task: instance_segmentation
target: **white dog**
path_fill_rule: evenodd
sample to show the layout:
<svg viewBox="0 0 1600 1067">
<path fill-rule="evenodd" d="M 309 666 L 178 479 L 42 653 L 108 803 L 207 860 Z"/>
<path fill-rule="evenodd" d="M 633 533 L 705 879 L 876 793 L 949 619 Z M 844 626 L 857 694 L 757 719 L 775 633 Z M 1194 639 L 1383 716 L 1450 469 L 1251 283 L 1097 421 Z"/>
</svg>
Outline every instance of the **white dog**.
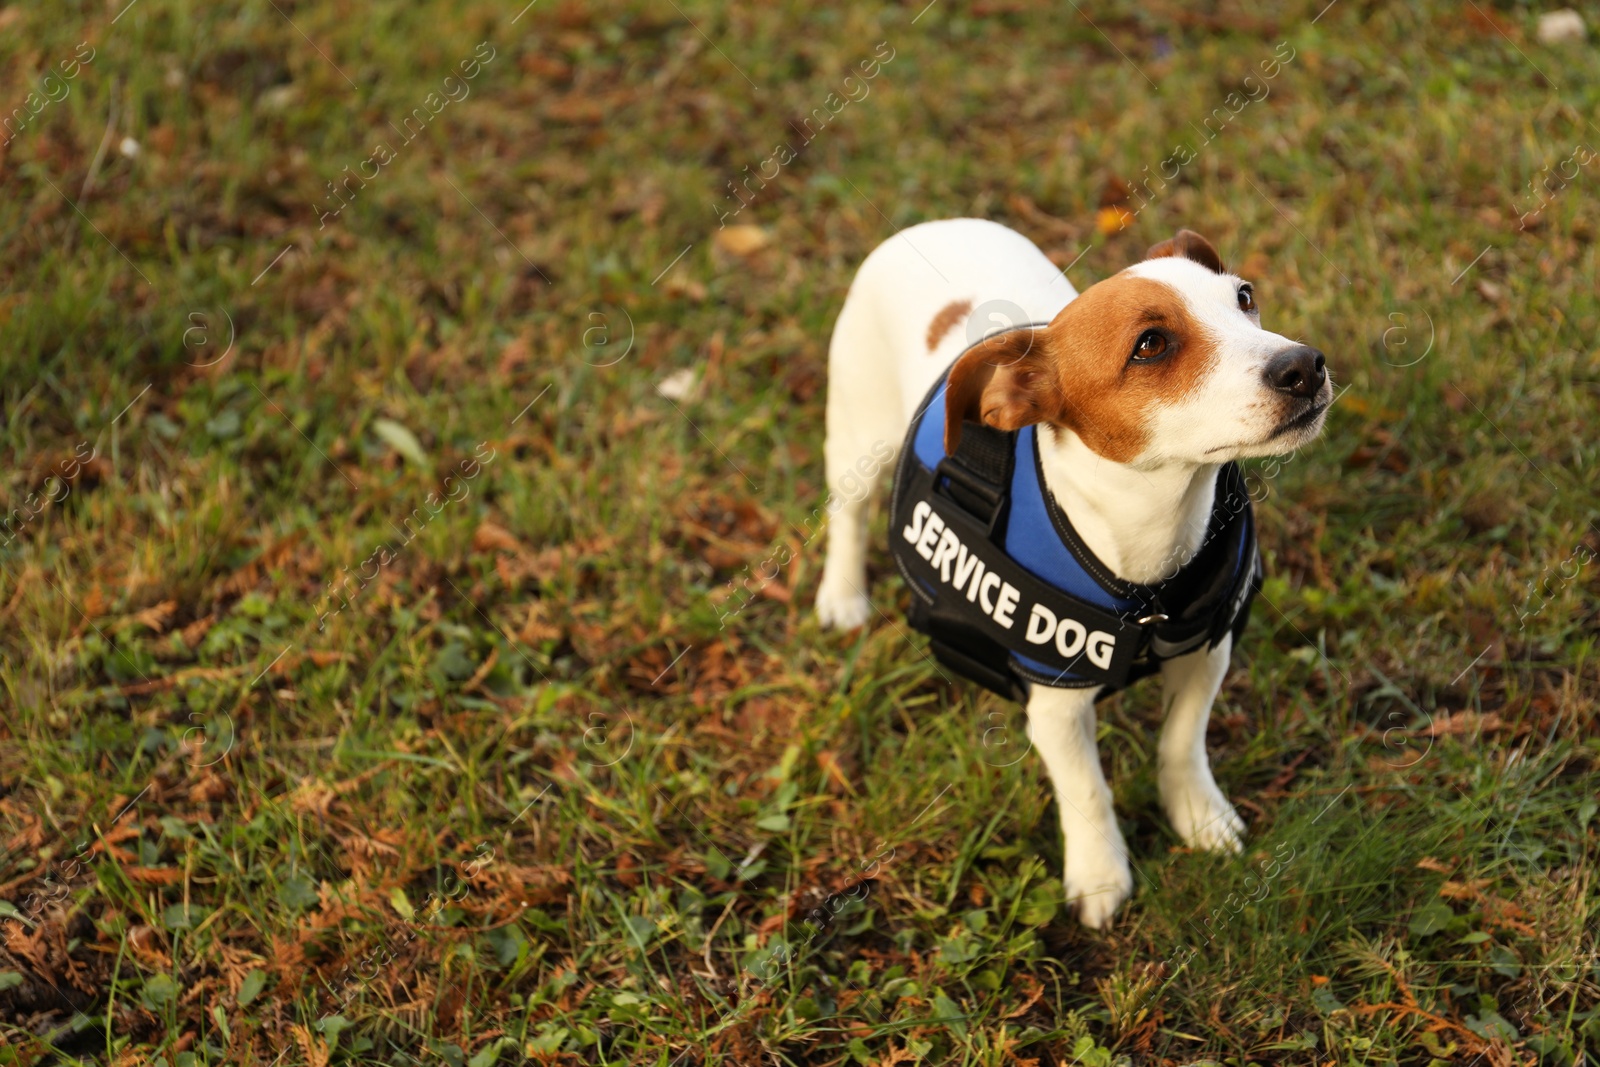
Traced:
<svg viewBox="0 0 1600 1067">
<path fill-rule="evenodd" d="M 1230 521 L 1220 503 L 1219 474 L 1232 459 L 1290 452 L 1319 434 L 1332 393 L 1322 353 L 1263 328 L 1251 284 L 1225 271 L 1212 245 L 1188 230 L 1150 249 L 1149 257 L 1079 294 L 1031 241 L 997 223 L 962 218 L 916 225 L 883 243 L 862 264 L 840 313 L 830 345 L 826 454 L 828 483 L 840 497 L 858 476 L 858 460 L 904 442 L 927 397 L 936 423 L 942 410 L 943 455 L 955 454 L 963 434 L 1031 433 L 1035 469 L 1062 540 L 1110 596 L 1161 588 Z M 1119 640 L 1122 670 L 1138 652 L 1130 678 L 1160 671 L 1166 691 L 1166 719 L 1159 743 L 1158 778 L 1163 805 L 1179 837 L 1196 848 L 1238 850 L 1244 825 L 1213 780 L 1204 745 L 1209 711 L 1228 667 L 1233 617 L 1176 653 L 1139 629 L 1160 626 L 1167 614 L 1107 623 L 1092 635 L 1064 611 L 1036 605 L 1023 626 L 1028 584 L 1003 556 L 1026 569 L 1038 537 L 985 544 L 980 523 L 960 529 L 943 496 L 931 496 L 889 534 L 912 565 L 925 568 L 922 590 L 943 590 L 949 604 L 1022 651 L 1008 660 L 1025 696 L 1030 735 L 1054 782 L 1065 840 L 1064 887 L 1085 925 L 1102 928 L 1132 891 L 1131 871 L 1096 748 L 1095 703 Z M 854 629 L 872 617 L 864 569 L 871 484 L 833 515 L 816 609 L 824 625 Z M 981 338 L 986 313 L 1009 307 L 1018 327 Z M 958 473 L 945 463 L 929 477 L 945 485 Z M 1069 657 L 1040 663 L 1030 659 L 1034 649 Z M 1252 526 L 1248 529 L 1250 565 L 1256 567 Z"/>
</svg>

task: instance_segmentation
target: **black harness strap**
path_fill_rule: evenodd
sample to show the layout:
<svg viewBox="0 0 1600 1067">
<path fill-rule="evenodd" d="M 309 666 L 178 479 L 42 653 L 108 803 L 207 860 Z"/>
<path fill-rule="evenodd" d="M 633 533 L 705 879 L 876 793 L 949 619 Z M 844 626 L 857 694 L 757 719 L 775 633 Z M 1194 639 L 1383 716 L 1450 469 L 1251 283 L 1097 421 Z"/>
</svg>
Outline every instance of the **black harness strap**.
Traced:
<svg viewBox="0 0 1600 1067">
<path fill-rule="evenodd" d="M 942 489 L 951 500 L 985 525 L 991 538 L 1002 515 L 1013 473 L 1015 460 L 1015 434 L 970 422 L 963 424 L 961 439 L 956 452 L 947 456 L 939 465 L 934 477 L 935 489 Z"/>
<path fill-rule="evenodd" d="M 956 507 L 943 516 L 947 525 L 963 512 L 982 532 L 982 541 L 992 543 L 995 530 L 1004 517 L 1006 497 L 1015 462 L 1014 435 L 979 424 L 966 423 L 957 452 L 944 458 L 927 488 L 940 489 Z M 913 596 L 910 621 L 913 627 L 929 635 L 931 650 L 940 662 L 991 690 L 1020 701 L 1025 699 L 1025 690 L 1011 671 L 1009 650 L 973 624 L 968 614 L 956 608 L 949 597 L 928 600 Z M 978 529 L 967 529 L 971 537 Z"/>
</svg>

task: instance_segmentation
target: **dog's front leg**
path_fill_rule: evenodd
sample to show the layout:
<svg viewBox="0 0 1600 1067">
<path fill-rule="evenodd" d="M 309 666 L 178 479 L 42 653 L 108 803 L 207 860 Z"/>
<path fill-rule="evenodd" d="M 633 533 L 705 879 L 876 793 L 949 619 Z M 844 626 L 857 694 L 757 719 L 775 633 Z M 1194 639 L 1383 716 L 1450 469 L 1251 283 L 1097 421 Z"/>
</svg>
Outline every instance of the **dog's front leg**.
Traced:
<svg viewBox="0 0 1600 1067">
<path fill-rule="evenodd" d="M 1077 905 L 1082 923 L 1097 930 L 1107 924 L 1120 904 L 1131 895 L 1133 883 L 1125 846 L 1114 813 L 1112 795 L 1102 772 L 1096 745 L 1095 688 L 1074 689 L 1033 686 L 1027 705 L 1031 739 L 1044 761 L 1055 787 L 1065 844 L 1064 885 L 1068 902 Z"/>
<path fill-rule="evenodd" d="M 1179 837 L 1190 846 L 1209 850 L 1239 851 L 1244 824 L 1215 783 L 1205 747 L 1205 734 L 1210 711 L 1227 669 L 1231 651 L 1231 636 L 1225 636 L 1217 646 L 1163 662 L 1162 669 L 1166 715 L 1158 747 L 1158 782 L 1162 803 Z"/>
</svg>

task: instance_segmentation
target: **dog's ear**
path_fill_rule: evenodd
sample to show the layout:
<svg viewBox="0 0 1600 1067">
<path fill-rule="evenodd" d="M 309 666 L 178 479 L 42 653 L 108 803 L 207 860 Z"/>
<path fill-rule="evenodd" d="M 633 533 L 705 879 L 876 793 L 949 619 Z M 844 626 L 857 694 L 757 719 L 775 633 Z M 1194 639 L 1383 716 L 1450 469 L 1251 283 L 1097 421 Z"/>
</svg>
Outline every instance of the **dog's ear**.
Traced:
<svg viewBox="0 0 1600 1067">
<path fill-rule="evenodd" d="M 1045 420 L 1052 409 L 1050 401 L 1055 387 L 1048 375 L 1045 355 L 1046 333 L 1041 328 L 1026 327 L 995 334 L 965 351 L 952 367 L 946 383 L 945 453 L 954 454 L 960 441 L 963 421 L 969 420 L 1009 432 Z"/>
<path fill-rule="evenodd" d="M 1208 240 L 1196 232 L 1181 228 L 1176 235 L 1151 247 L 1147 253 L 1146 260 L 1172 256 L 1187 258 L 1219 274 L 1226 273 L 1218 252 Z"/>
</svg>

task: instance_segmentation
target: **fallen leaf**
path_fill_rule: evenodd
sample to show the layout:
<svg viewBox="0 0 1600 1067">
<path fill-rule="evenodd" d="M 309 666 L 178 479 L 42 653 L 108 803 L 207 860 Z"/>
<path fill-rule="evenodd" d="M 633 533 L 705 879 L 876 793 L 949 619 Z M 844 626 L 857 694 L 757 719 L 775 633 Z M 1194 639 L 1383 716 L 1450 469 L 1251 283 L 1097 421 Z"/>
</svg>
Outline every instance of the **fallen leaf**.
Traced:
<svg viewBox="0 0 1600 1067">
<path fill-rule="evenodd" d="M 131 866 L 122 869 L 124 875 L 132 881 L 142 884 L 159 886 L 175 884 L 183 880 L 183 870 L 174 867 L 158 868 Z"/>
<path fill-rule="evenodd" d="M 713 236 L 713 243 L 719 249 L 729 254 L 743 258 L 752 255 L 769 245 L 771 240 L 770 235 L 761 227 L 753 225 L 736 225 L 718 230 Z"/>
<path fill-rule="evenodd" d="M 896 1050 L 891 1044 L 884 1057 L 877 1061 L 876 1067 L 891 1067 L 902 1062 L 916 1062 L 918 1058 L 916 1054 L 910 1051 L 909 1047 Z"/>
<path fill-rule="evenodd" d="M 137 613 L 133 616 L 135 620 L 157 634 L 164 632 L 168 623 L 175 612 L 177 607 L 177 601 L 168 600 Z"/>
<path fill-rule="evenodd" d="M 681 271 L 676 271 L 662 282 L 662 289 L 671 297 L 685 297 L 695 303 L 705 302 L 709 294 L 706 288 L 701 282 L 687 277 Z"/>
<path fill-rule="evenodd" d="M 519 639 L 527 644 L 535 644 L 545 641 L 559 640 L 562 633 L 561 629 L 544 618 L 545 609 L 543 600 L 536 599 L 530 602 L 526 620 L 518 635 Z"/>
<path fill-rule="evenodd" d="M 427 457 L 418 438 L 405 426 L 393 420 L 378 417 L 372 424 L 373 432 L 408 460 L 420 467 L 428 466 Z"/>
<path fill-rule="evenodd" d="M 330 1054 L 325 1043 L 314 1038 L 308 1029 L 297 1024 L 290 1024 L 289 1028 L 296 1042 L 300 1047 L 305 1057 L 308 1067 L 327 1067 L 330 1060 Z"/>
<path fill-rule="evenodd" d="M 670 400 L 679 401 L 687 400 L 691 395 L 697 382 L 695 369 L 687 368 L 672 373 L 660 381 L 656 388 L 657 394 Z"/>
<path fill-rule="evenodd" d="M 196 803 L 212 802 L 224 799 L 229 795 L 230 789 L 227 781 L 217 775 L 208 773 L 190 787 L 188 793 L 190 801 Z"/>
<path fill-rule="evenodd" d="M 144 962 L 164 967 L 170 965 L 170 957 L 165 953 L 162 934 L 151 926 L 141 924 L 131 927 L 126 936 L 127 945 L 134 956 Z"/>
<path fill-rule="evenodd" d="M 311 815 L 321 818 L 327 818 L 331 804 L 338 799 L 339 793 L 324 783 L 306 779 L 289 797 L 291 809 L 299 813 Z"/>
<path fill-rule="evenodd" d="M 1097 212 L 1096 221 L 1096 226 L 1099 232 L 1104 235 L 1111 235 L 1121 231 L 1133 223 L 1134 216 L 1123 207 L 1119 205 L 1113 205 L 1102 208 Z"/>
<path fill-rule="evenodd" d="M 192 651 L 197 648 L 200 641 L 215 623 L 217 614 L 213 613 L 196 620 L 183 628 L 179 632 L 181 639 L 186 647 Z"/>
<path fill-rule="evenodd" d="M 500 550 L 519 553 L 523 547 L 514 535 L 503 527 L 485 519 L 474 532 L 472 544 L 475 550 L 482 552 Z"/>
</svg>

